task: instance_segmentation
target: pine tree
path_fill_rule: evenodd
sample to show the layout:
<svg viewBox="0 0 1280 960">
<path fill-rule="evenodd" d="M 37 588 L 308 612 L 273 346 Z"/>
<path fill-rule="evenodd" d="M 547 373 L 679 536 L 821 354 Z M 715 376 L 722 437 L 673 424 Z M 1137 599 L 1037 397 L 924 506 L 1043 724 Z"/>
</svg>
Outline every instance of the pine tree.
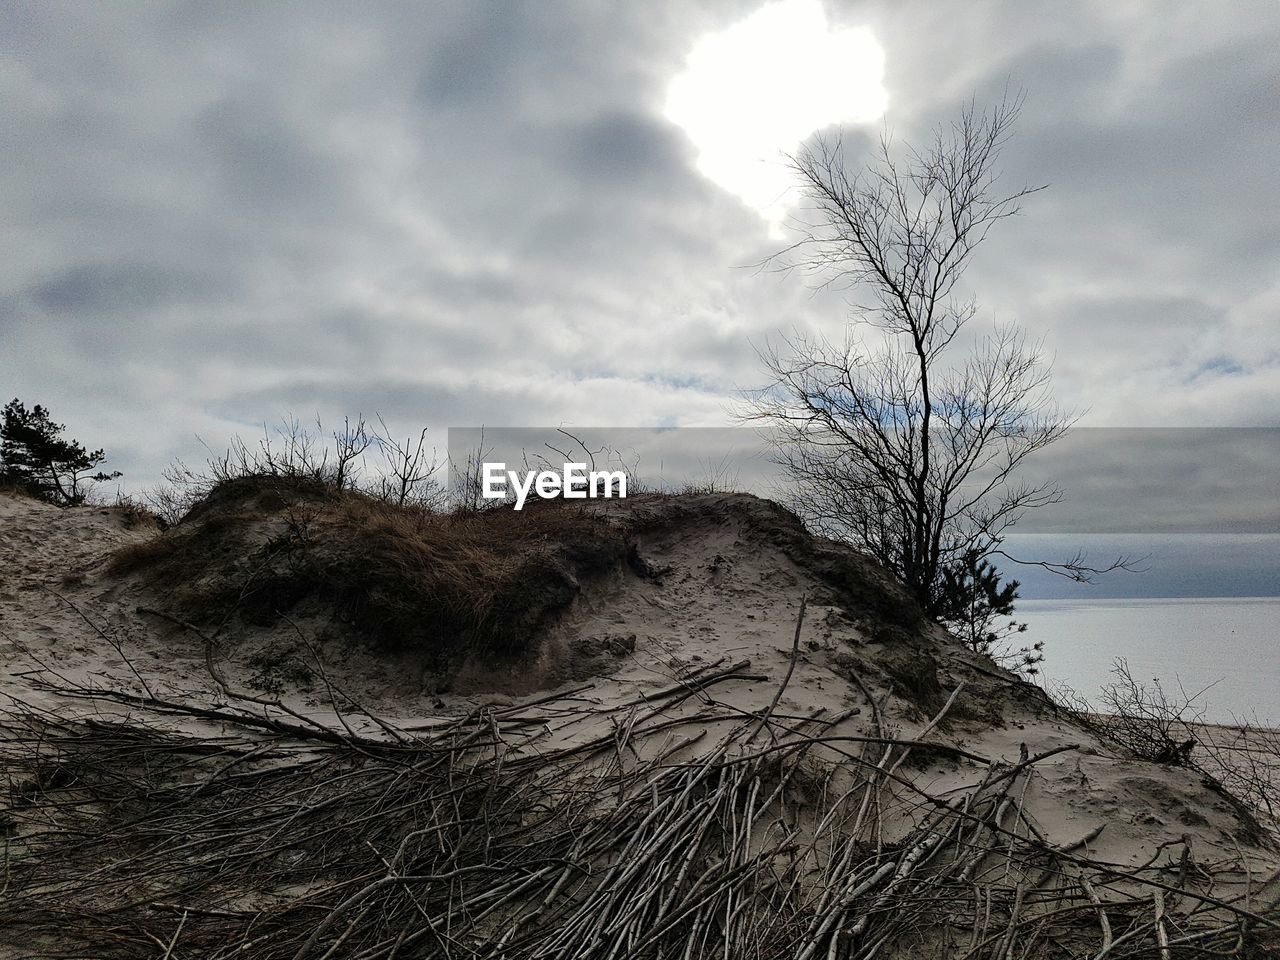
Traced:
<svg viewBox="0 0 1280 960">
<path fill-rule="evenodd" d="M 943 568 L 939 592 L 940 619 L 970 647 L 1023 674 L 1032 675 L 1038 673 L 1038 664 L 1043 661 L 1042 643 L 1037 643 L 1014 650 L 1001 643 L 1008 637 L 1026 631 L 1026 624 L 1011 619 L 1020 584 L 1016 579 L 1003 583 L 996 567 L 975 551 L 967 551 L 956 564 Z"/>
<path fill-rule="evenodd" d="M 89 451 L 76 440 L 63 438 L 64 425 L 53 422 L 46 407 L 37 404 L 29 410 L 16 398 L 4 407 L 0 431 L 0 482 L 17 487 L 38 498 L 62 506 L 71 506 L 85 502 L 87 483 L 113 480 L 121 473 L 91 472 L 106 460 L 103 449 Z"/>
</svg>

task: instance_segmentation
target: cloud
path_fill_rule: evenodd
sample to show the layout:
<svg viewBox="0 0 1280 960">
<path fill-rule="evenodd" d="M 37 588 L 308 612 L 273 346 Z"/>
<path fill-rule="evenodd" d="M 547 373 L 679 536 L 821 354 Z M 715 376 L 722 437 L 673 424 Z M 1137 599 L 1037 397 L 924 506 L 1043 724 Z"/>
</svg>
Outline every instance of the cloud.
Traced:
<svg viewBox="0 0 1280 960">
<path fill-rule="evenodd" d="M 0 183 L 6 256 L 0 264 L 0 389 L 50 406 L 86 442 L 106 447 L 130 484 L 147 485 L 175 453 L 198 457 L 197 432 L 213 444 L 283 413 L 382 411 L 399 423 L 725 424 L 732 391 L 760 380 L 753 345 L 780 328 L 840 330 L 849 309 L 835 292 L 814 292 L 799 279 L 745 269 L 778 246 L 757 212 L 697 171 L 698 146 L 662 112 L 667 90 L 699 38 L 745 20 L 760 4 L 735 0 L 619 6 L 581 1 L 562 4 L 343 4 L 318 2 L 251 5 L 8 3 L 0 12 L 0 121 L 11 136 Z M 885 52 L 886 126 L 907 139 L 952 115 L 971 94 L 988 101 L 1009 82 L 1029 93 L 1020 128 L 1007 153 L 1010 180 L 1053 184 L 993 236 L 968 278 L 987 313 L 1025 322 L 1057 355 L 1058 391 L 1099 425 L 1273 424 L 1280 358 L 1274 267 L 1280 248 L 1270 164 L 1279 137 L 1270 53 L 1280 36 L 1275 10 L 1175 12 L 1075 3 L 1048 17 L 1017 4 L 826 4 L 831 30 L 869 29 Z"/>
</svg>

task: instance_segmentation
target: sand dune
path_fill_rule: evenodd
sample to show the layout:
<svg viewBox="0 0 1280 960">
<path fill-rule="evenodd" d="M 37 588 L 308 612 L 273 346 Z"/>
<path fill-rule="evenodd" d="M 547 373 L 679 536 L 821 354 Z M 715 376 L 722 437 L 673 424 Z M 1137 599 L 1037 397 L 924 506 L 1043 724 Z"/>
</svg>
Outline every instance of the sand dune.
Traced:
<svg viewBox="0 0 1280 960">
<path fill-rule="evenodd" d="M 1049 956 L 1056 949 L 1098 951 L 1130 932 L 1126 956 L 1182 935 L 1220 944 L 1243 934 L 1274 945 L 1276 848 L 1253 814 L 1196 770 L 1141 761 L 1117 750 L 1039 692 L 925 623 L 885 572 L 841 546 L 813 539 L 780 507 L 747 495 L 641 496 L 622 501 L 532 507 L 587 516 L 593 547 L 576 552 L 549 532 L 506 549 L 511 564 L 531 550 L 550 595 L 524 623 L 530 633 L 514 649 L 440 652 L 419 635 L 412 645 L 368 635 L 359 622 L 372 614 L 328 584 L 271 594 L 280 608 L 247 615 L 200 606 L 235 571 L 234 543 L 251 552 L 277 542 L 308 503 L 316 551 L 337 546 L 336 507 L 287 490 L 282 496 L 245 496 L 163 534 L 107 508 L 59 510 L 24 498 L 0 495 L 0 620 L 3 694 L 63 718 L 140 722 L 190 738 L 228 733 L 218 714 L 272 718 L 271 747 L 285 749 L 287 726 L 313 722 L 357 742 L 426 736 L 486 717 L 515 764 L 544 756 L 548 767 L 611 736 L 621 744 L 613 761 L 641 780 L 619 784 L 619 798 L 587 801 L 600 817 L 624 796 L 645 802 L 644 780 L 665 764 L 697 764 L 804 737 L 805 790 L 791 801 L 781 785 L 768 817 L 805 836 L 825 835 L 824 816 L 877 769 L 875 828 L 859 835 L 868 889 L 831 894 L 839 830 L 781 871 L 796 903 L 793 927 L 769 933 L 690 913 L 707 945 L 694 955 L 870 955 Z M 520 898 L 481 921 L 455 917 L 460 955 L 542 956 L 551 941 L 516 932 L 586 922 L 573 913 L 517 915 Z M 940 846 L 944 832 L 932 818 L 971 810 L 995 777 L 1008 783 L 983 816 L 996 818 L 987 848 Z M 0 908 L 0 938 L 16 955 L 53 955 L 62 945 L 49 917 Z M 876 927 L 907 881 L 934 870 L 926 893 L 942 904 L 935 913 Z M 625 940 L 628 918 L 619 906 L 618 931 L 601 919 L 598 946 L 630 943 L 637 955 L 670 956 L 664 941 Z M 199 887 L 200 907 L 243 918 L 245 890 Z M 175 899 L 158 885 L 132 922 L 153 918 L 157 937 L 174 933 L 173 915 L 154 905 Z M 196 564 L 175 581 L 173 544 L 203 525 Z M 23 882 L 21 841 L 36 829 L 25 819 L 13 827 L 18 905 L 42 895 Z M 222 956 L 190 912 L 184 928 L 192 946 L 172 956 Z M 51 904 L 64 895 L 80 917 L 94 913 L 84 899 L 45 876 Z M 97 956 L 150 956 L 123 934 Z M 361 955 L 324 952 L 339 930 L 326 930 L 298 956 Z M 210 711 L 206 718 L 149 709 L 147 703 L 181 703 Z M 1072 907 L 1070 932 L 1052 926 L 1063 903 Z M 1100 903 L 1115 903 L 1114 924 L 1098 923 Z M 595 894 L 585 880 L 573 895 L 586 904 Z M 1039 851 L 1014 863 L 1004 847 Z M 269 902 L 290 900 L 283 880 Z M 592 955 L 581 942 L 559 955 Z M 415 939 L 419 956 L 437 955 Z M 988 917 L 973 905 L 986 895 Z"/>
</svg>

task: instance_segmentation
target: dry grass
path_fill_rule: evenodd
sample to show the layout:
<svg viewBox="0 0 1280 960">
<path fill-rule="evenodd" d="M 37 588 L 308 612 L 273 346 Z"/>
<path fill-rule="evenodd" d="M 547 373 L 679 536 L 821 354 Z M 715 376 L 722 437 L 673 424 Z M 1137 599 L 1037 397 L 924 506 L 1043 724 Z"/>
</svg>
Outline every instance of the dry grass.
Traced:
<svg viewBox="0 0 1280 960">
<path fill-rule="evenodd" d="M 761 548 L 781 551 L 823 584 L 830 601 L 898 636 L 922 622 L 918 606 L 882 571 L 845 547 L 811 538 L 796 517 L 774 504 L 738 495 L 683 496 L 646 493 L 626 507 L 557 500 L 535 501 L 519 512 L 506 507 L 445 513 L 410 504 L 398 504 L 306 477 L 244 476 L 218 483 L 162 536 L 120 550 L 108 568 L 117 576 L 136 576 L 166 596 L 172 612 L 212 627 L 239 622 L 268 627 L 296 609 L 332 619 L 348 634 L 383 650 L 426 652 L 447 663 L 463 656 L 518 656 L 535 649 L 539 635 L 575 598 L 583 580 L 628 569 L 641 576 L 654 575 L 635 554 L 635 539 L 656 528 L 686 529 L 690 524 L 740 521 Z"/>
<path fill-rule="evenodd" d="M 33 500 L 38 500 L 25 488 L 18 485 L 6 483 L 0 483 L 0 496 L 5 496 Z"/>
<path fill-rule="evenodd" d="M 109 504 L 106 508 L 120 517 L 125 526 L 131 529 L 146 528 L 162 529 L 164 525 L 162 519 L 148 507 L 139 501 L 127 496 L 121 496 L 113 503 Z"/>
<path fill-rule="evenodd" d="M 214 632 L 234 648 L 238 639 L 291 620 L 305 620 L 327 640 L 415 658 L 444 690 L 463 668 L 538 655 L 550 628 L 573 604 L 584 583 L 617 575 L 661 579 L 664 570 L 647 564 L 636 547 L 678 532 L 737 525 L 758 549 L 780 553 L 811 576 L 815 583 L 814 602 L 837 605 L 888 647 L 905 649 L 923 621 L 918 606 L 886 572 L 848 547 L 811 537 L 795 516 L 772 502 L 736 494 L 641 494 L 624 502 L 534 501 L 518 512 L 509 507 L 444 513 L 409 504 L 403 505 L 306 477 L 256 476 L 219 482 L 174 526 L 155 538 L 120 549 L 110 561 L 109 572 L 144 586 L 153 605 Z M 930 714 L 941 702 L 936 681 L 916 698 L 920 711 Z"/>
<path fill-rule="evenodd" d="M 234 619 L 265 626 L 304 604 L 328 614 L 361 639 L 388 650 L 419 650 L 449 661 L 461 656 L 518 655 L 529 651 L 544 625 L 572 601 L 582 578 L 620 568 L 626 561 L 630 544 L 622 528 L 591 513 L 548 501 L 518 512 L 507 509 L 445 514 L 300 481 L 268 477 L 238 479 L 218 486 L 173 529 L 156 538 L 121 550 L 110 560 L 111 573 L 138 576 L 167 592 L 180 614 L 203 622 L 222 624 Z"/>
<path fill-rule="evenodd" d="M 389 644 L 420 643 L 443 646 L 458 638 L 470 649 L 509 655 L 525 652 L 546 622 L 570 603 L 579 589 L 579 578 L 618 569 L 625 561 L 629 544 L 622 530 L 591 514 L 548 504 L 518 512 L 504 509 L 466 514 L 439 515 L 350 497 L 317 519 L 316 538 L 323 546 L 308 570 L 314 589 L 335 591 L 351 615 L 378 639 Z"/>
</svg>

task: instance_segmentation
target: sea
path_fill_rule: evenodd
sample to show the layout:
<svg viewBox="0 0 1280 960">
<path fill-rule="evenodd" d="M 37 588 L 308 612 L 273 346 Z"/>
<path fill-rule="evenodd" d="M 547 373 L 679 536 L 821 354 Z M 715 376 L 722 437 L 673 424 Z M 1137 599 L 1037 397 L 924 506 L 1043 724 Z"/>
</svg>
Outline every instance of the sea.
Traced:
<svg viewBox="0 0 1280 960">
<path fill-rule="evenodd" d="M 1157 680 L 1167 695 L 1193 701 L 1192 713 L 1199 713 L 1206 723 L 1255 723 L 1280 726 L 1280 596 L 1249 598 L 1206 598 L 1023 600 L 1017 604 L 1016 619 L 1029 625 L 1018 644 L 1043 640 L 1046 650 L 1039 681 L 1050 690 L 1065 685 L 1094 704 L 1106 685 L 1116 680 L 1113 672 L 1117 659 L 1124 658 L 1133 678 L 1151 687 Z"/>
</svg>

